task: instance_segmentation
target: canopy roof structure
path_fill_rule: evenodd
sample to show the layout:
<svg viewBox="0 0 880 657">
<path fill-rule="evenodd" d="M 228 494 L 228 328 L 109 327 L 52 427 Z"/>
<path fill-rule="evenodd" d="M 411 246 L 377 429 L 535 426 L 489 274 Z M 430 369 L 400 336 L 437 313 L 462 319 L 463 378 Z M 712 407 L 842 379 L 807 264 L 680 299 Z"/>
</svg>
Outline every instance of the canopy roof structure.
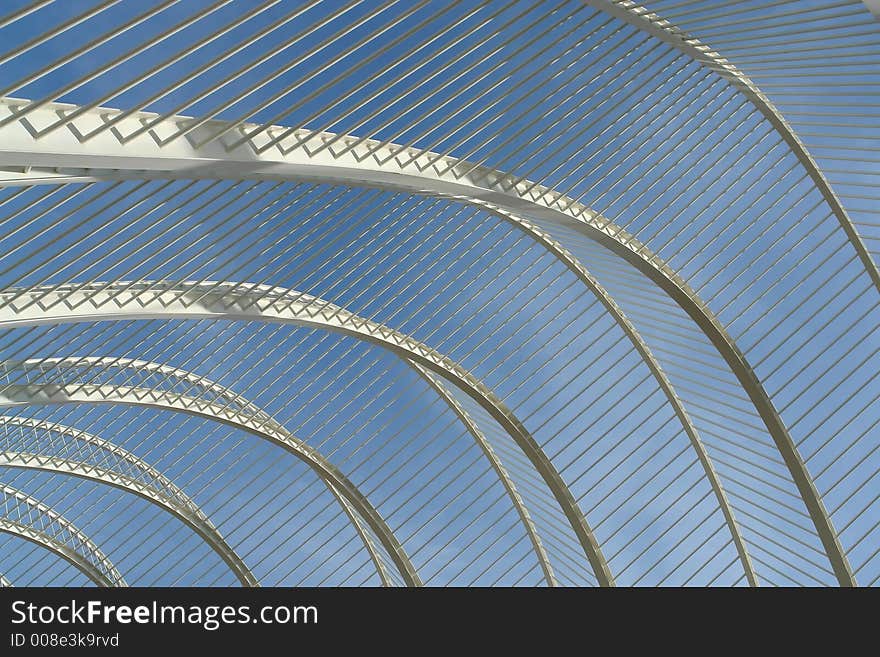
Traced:
<svg viewBox="0 0 880 657">
<path fill-rule="evenodd" d="M 874 0 L 545 0 L 159 0 L 9 0 L 0 19 L 0 474 L 4 501 L 0 530 L 0 585 L 370 586 L 875 585 L 880 576 L 880 7 Z"/>
</svg>

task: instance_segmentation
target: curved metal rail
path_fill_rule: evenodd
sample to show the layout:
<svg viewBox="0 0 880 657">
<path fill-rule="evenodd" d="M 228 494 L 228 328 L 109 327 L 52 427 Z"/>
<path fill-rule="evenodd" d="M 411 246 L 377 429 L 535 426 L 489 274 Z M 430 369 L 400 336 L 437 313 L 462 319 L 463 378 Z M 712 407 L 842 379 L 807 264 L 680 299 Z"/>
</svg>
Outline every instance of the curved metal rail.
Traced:
<svg viewBox="0 0 880 657">
<path fill-rule="evenodd" d="M 66 474 L 110 485 L 143 498 L 175 516 L 199 535 L 225 562 L 244 586 L 259 586 L 257 579 L 199 507 L 187 494 L 156 469 L 133 454 L 113 443 L 76 429 L 41 420 L 14 416 L 0 417 L 0 467 L 39 470 Z M 81 458 L 70 458 L 81 452 L 79 443 L 89 446 L 97 454 L 85 455 Z M 40 441 L 40 434 L 54 434 L 61 440 Z M 55 450 L 59 450 L 64 457 L 58 456 Z M 19 429 L 10 431 L 11 426 Z"/>
</svg>

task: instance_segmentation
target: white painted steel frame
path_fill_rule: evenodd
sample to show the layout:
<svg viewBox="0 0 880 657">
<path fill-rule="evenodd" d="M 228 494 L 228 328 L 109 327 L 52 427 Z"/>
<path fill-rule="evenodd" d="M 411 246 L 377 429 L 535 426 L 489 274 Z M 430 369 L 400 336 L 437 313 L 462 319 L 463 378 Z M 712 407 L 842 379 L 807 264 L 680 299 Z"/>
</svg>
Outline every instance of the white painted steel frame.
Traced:
<svg viewBox="0 0 880 657">
<path fill-rule="evenodd" d="M 782 114 L 752 80 L 738 69 L 735 64 L 718 53 L 712 47 L 680 29 L 657 14 L 631 0 L 582 0 L 586 4 L 633 25 L 681 51 L 702 65 L 708 68 L 733 85 L 754 105 L 782 138 L 803 167 L 835 216 L 877 290 L 880 291 L 880 270 L 867 248 L 843 205 L 812 155 Z M 877 15 L 876 5 L 872 10 Z"/>
<path fill-rule="evenodd" d="M 151 130 L 123 143 L 120 138 L 156 115 L 136 112 L 121 120 L 118 126 L 84 141 L 79 140 L 120 111 L 103 108 L 80 114 L 63 129 L 36 140 L 35 136 L 59 117 L 77 110 L 75 106 L 55 103 L 30 112 L 26 118 L 7 122 L 0 130 L 0 166 L 12 170 L 7 184 L 150 178 L 216 178 L 313 181 L 441 196 L 469 203 L 529 224 L 529 218 L 569 226 L 621 257 L 667 293 L 708 337 L 739 381 L 766 426 L 799 491 L 839 583 L 850 587 L 855 583 L 849 563 L 811 476 L 776 408 L 749 363 L 723 325 L 689 285 L 674 270 L 631 235 L 586 206 L 551 189 L 491 169 L 397 145 L 299 130 L 264 151 L 263 145 L 289 129 L 272 128 L 230 149 L 217 140 L 195 147 L 224 124 L 213 120 L 190 132 L 187 139 L 164 140 L 192 120 L 185 117 L 171 117 Z M 28 101 L 6 99 L 0 102 L 0 123 Z M 244 124 L 231 134 L 245 134 L 257 126 Z"/>
<path fill-rule="evenodd" d="M 17 450 L 0 451 L 0 466 L 43 470 L 78 476 L 118 487 L 138 495 L 172 513 L 196 531 L 222 557 L 244 586 L 259 586 L 257 580 L 215 527 L 188 496 L 154 468 L 120 447 L 109 442 L 76 429 L 51 422 L 15 416 L 0 417 L 0 426 L 15 426 L 67 436 L 98 447 L 148 473 L 159 485 L 146 484 L 117 470 L 85 462 L 77 462 L 39 453 L 28 453 Z M 522 520 L 533 545 L 549 586 L 558 585 L 546 553 L 523 501 L 505 468 L 478 427 L 444 386 L 424 368 L 411 360 L 406 360 L 428 383 L 450 407 L 482 450 L 497 474 Z M 77 368 L 126 368 L 160 373 L 170 377 L 181 378 L 222 397 L 228 397 L 231 392 L 199 375 L 156 364 L 122 359 L 88 357 L 39 360 L 40 371 L 51 372 L 66 362 Z M 392 579 L 357 510 L 333 487 L 333 492 L 365 544 L 384 586 L 393 586 Z M 249 402 L 233 394 L 242 406 L 250 406 Z M 11 447 L 7 438 L 5 447 Z"/>
<path fill-rule="evenodd" d="M 286 323 L 336 332 L 386 348 L 404 359 L 422 366 L 457 386 L 487 411 L 511 436 L 544 480 L 571 525 L 600 584 L 610 587 L 615 582 L 586 519 L 567 486 L 539 445 L 503 401 L 466 369 L 427 345 L 388 327 L 358 316 L 320 299 L 291 290 L 250 284 L 214 283 L 165 287 L 160 283 L 143 282 L 139 284 L 123 283 L 90 289 L 78 287 L 23 290 L 9 290 L 0 295 L 0 328 L 83 322 L 143 319 L 208 319 L 245 320 Z M 8 385 L 0 389 L 0 403 L 24 403 L 37 393 L 47 394 L 46 403 L 52 403 L 52 389 L 38 391 L 29 386 Z M 173 408 L 223 422 L 233 411 L 201 410 L 211 405 L 194 399 L 184 404 L 168 401 Z M 370 525 L 391 553 L 388 543 L 398 544 L 378 522 Z M 280 428 L 263 436 L 283 446 L 292 447 L 288 438 L 279 439 Z M 344 476 L 323 462 L 317 471 L 345 481 Z M 310 453 L 311 448 L 297 440 L 295 444 L 301 459 Z M 241 427 L 252 432 L 264 430 L 244 421 Z M 341 484 L 333 479 L 333 486 Z"/>
<path fill-rule="evenodd" d="M 12 425 L 69 436 L 99 447 L 147 472 L 159 483 L 159 487 L 147 485 L 120 472 L 97 465 L 56 458 L 46 454 L 31 454 L 18 451 L 0 451 L 0 466 L 47 470 L 78 476 L 120 487 L 143 497 L 176 515 L 195 530 L 223 559 L 245 586 L 259 586 L 257 580 L 191 499 L 158 471 L 118 446 L 79 430 L 51 422 L 14 416 L 0 417 L 0 426 Z M 438 379 L 418 363 L 406 359 L 407 364 L 420 374 L 457 416 L 483 452 L 501 481 L 525 527 L 549 586 L 558 585 L 549 559 L 523 500 L 510 476 L 479 427 Z M 196 374 L 156 364 L 122 359 L 88 357 L 65 359 L 47 359 L 39 361 L 39 370 L 49 372 L 67 362 L 76 367 L 125 368 L 161 373 L 166 376 L 183 379 L 224 398 L 231 392 Z M 363 524 L 362 518 L 346 499 L 331 488 L 365 544 L 384 585 L 394 586 L 383 560 Z M 234 395 L 243 407 L 251 405 L 238 395 Z"/>
<path fill-rule="evenodd" d="M 558 581 L 553 571 L 552 565 L 531 515 L 513 480 L 486 436 L 475 421 L 455 398 L 440 379 L 416 362 L 408 360 L 409 364 L 418 372 L 448 405 L 464 425 L 468 432 L 474 439 L 496 473 L 522 522 L 537 557 L 548 586 L 558 586 Z"/>
<path fill-rule="evenodd" d="M 750 585 L 758 582 L 722 486 L 684 406 L 644 340 L 603 288 L 572 255 L 527 221 L 530 217 L 566 225 L 603 245 L 640 271 L 679 304 L 716 347 L 758 411 L 788 468 L 809 513 L 840 585 L 854 585 L 855 581 L 824 504 L 777 410 L 746 358 L 720 322 L 682 278 L 634 238 L 589 209 L 549 189 L 523 181 L 511 185 L 512 176 L 425 152 L 414 158 L 415 150 L 347 137 L 272 127 L 248 142 L 242 137 L 259 127 L 243 124 L 228 132 L 226 144 L 201 137 L 226 131 L 222 122 L 208 121 L 182 139 L 170 138 L 191 121 L 183 117 L 174 117 L 122 144 L 121 134 L 133 134 L 153 114 L 134 113 L 87 141 L 79 139 L 118 114 L 119 110 L 90 110 L 40 139 L 43 128 L 59 125 L 77 107 L 47 103 L 18 120 L 9 120 L 11 113 L 29 101 L 0 100 L 0 167 L 7 168 L 0 185 L 134 178 L 204 178 L 308 180 L 449 197 L 487 209 L 531 235 L 566 266 L 591 290 L 613 317 L 651 371 L 686 432 L 719 503 Z M 738 88 L 777 131 L 800 162 L 834 214 L 876 288 L 880 291 L 880 272 L 835 193 L 803 143 L 767 97 L 731 63 L 708 46 L 631 0 L 582 0 L 586 3 L 634 26 L 687 54 Z M 494 462 L 488 442 L 484 450 L 520 514 L 550 584 L 554 576 L 527 513 L 501 464 Z M 482 448 L 479 428 L 459 412 L 440 382 L 415 360 L 411 362 L 455 411 Z M 865 5 L 877 15 L 877 0 L 864 0 Z M 287 136 L 268 148 L 279 134 Z M 339 146 L 324 148 L 330 140 Z"/>
<path fill-rule="evenodd" d="M 646 365 L 671 406 L 689 439 L 719 504 L 749 585 L 758 586 L 758 580 L 746 546 L 723 486 L 708 455 L 697 430 L 672 384 L 649 347 L 627 316 L 601 284 L 583 265 L 577 258 L 545 232 L 519 216 L 502 210 L 495 210 L 495 213 L 529 235 L 565 265 L 596 297 L 618 325 Z"/>
<path fill-rule="evenodd" d="M 68 520 L 45 504 L 17 489 L 7 486 L 0 486 L 0 494 L 3 510 L 0 516 L 0 532 L 17 536 L 43 547 L 56 554 L 75 567 L 98 586 L 105 587 L 125 587 L 127 583 L 110 560 L 91 539 Z M 45 524 L 49 526 L 57 526 L 60 531 L 52 533 L 46 530 L 42 523 L 24 522 L 21 514 L 11 515 L 7 507 L 11 501 L 12 505 L 21 505 L 37 518 L 46 519 Z"/>
</svg>

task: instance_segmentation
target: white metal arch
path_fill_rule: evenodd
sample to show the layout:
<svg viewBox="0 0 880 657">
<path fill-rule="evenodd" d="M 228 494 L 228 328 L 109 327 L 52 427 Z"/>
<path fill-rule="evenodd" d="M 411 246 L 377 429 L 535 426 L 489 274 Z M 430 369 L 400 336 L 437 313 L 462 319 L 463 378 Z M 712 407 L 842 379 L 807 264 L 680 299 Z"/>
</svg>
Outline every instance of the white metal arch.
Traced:
<svg viewBox="0 0 880 657">
<path fill-rule="evenodd" d="M 195 502 L 181 489 L 156 469 L 133 454 L 113 443 L 73 428 L 42 420 L 16 416 L 0 416 L 0 467 L 39 470 L 70 475 L 110 485 L 139 496 L 178 518 L 199 535 L 225 562 L 244 586 L 259 586 L 258 580 Z M 30 444 L 29 434 L 56 434 L 62 441 L 61 448 L 70 447 L 70 443 L 82 442 L 95 448 L 103 454 L 96 462 L 60 457 L 37 445 Z M 18 431 L 9 431 L 9 427 L 18 427 Z"/>
<path fill-rule="evenodd" d="M 61 287 L 50 290 L 11 290 L 0 295 L 7 303 L 0 302 L 0 328 L 96 321 L 139 319 L 198 319 L 251 320 L 287 323 L 337 332 L 384 347 L 406 360 L 417 363 L 457 386 L 484 408 L 511 436 L 545 481 L 572 527 L 601 585 L 614 585 L 614 579 L 585 517 L 565 483 L 533 437 L 501 400 L 479 380 L 461 366 L 430 347 L 393 329 L 360 317 L 323 300 L 291 290 L 250 284 L 214 283 L 170 285 L 166 283 L 132 283 L 102 284 L 90 287 Z M 32 396 L 26 386 L 8 386 L 0 392 L 0 403 Z M 183 412 L 200 413 L 196 404 Z"/>
<path fill-rule="evenodd" d="M 46 505 L 17 489 L 7 486 L 0 486 L 0 500 L 2 500 L 2 516 L 0 516 L 0 532 L 15 535 L 48 549 L 73 565 L 97 585 L 104 587 L 114 587 L 127 586 L 126 582 L 112 563 L 93 541 L 69 521 Z"/>
<path fill-rule="evenodd" d="M 357 533 L 368 552 L 383 586 L 388 587 L 395 586 L 393 578 L 382 556 L 382 551 L 376 545 L 370 533 L 368 528 L 361 517 L 344 496 L 340 494 L 328 484 L 334 496 L 338 501 L 349 520 L 353 525 Z"/>
<path fill-rule="evenodd" d="M 82 403 L 94 404 L 111 403 L 160 408 L 198 416 L 240 429 L 276 444 L 303 461 L 318 474 L 350 519 L 354 516 L 363 519 L 379 538 L 406 583 L 411 586 L 421 586 L 418 575 L 393 533 L 373 506 L 345 476 L 318 452 L 293 436 L 267 414 L 229 390 L 190 372 L 148 362 L 114 358 L 46 359 L 4 364 L 7 372 L 17 371 L 24 375 L 39 373 L 67 376 L 66 384 L 7 385 L 0 388 L 0 406 L 17 406 L 37 404 Z M 211 390 L 215 396 L 210 400 L 163 390 L 148 386 L 88 385 L 76 380 L 81 368 L 91 366 L 129 369 L 134 372 L 150 373 L 156 372 L 197 385 L 203 390 Z M 360 522 L 354 522 L 354 527 L 363 541 L 385 585 L 391 585 L 374 545 Z M 230 407 L 230 400 L 237 400 L 238 407 Z"/>
<path fill-rule="evenodd" d="M 880 291 L 880 269 L 868 250 L 842 203 L 811 153 L 782 114 L 751 79 L 709 45 L 679 28 L 661 16 L 631 0 L 581 0 L 587 4 L 626 22 L 671 45 L 714 72 L 740 90 L 767 120 L 785 142 L 804 168 L 832 211 L 877 290 Z"/>
<path fill-rule="evenodd" d="M 54 432 L 94 445 L 148 473 L 159 485 L 148 486 L 117 471 L 84 463 L 80 464 L 42 454 L 24 454 L 10 448 L 8 431 L 0 440 L 6 439 L 7 452 L 0 451 L 0 466 L 46 469 L 56 465 L 56 471 L 91 478 L 113 485 L 121 485 L 131 492 L 141 495 L 177 515 L 196 530 L 221 556 L 246 586 L 259 585 L 245 565 L 210 522 L 186 494 L 153 468 L 120 447 L 76 429 L 49 422 L 15 416 L 0 417 L 0 427 L 12 425 Z M 502 484 L 524 526 L 548 585 L 558 585 L 548 556 L 524 502 L 514 482 L 480 428 L 437 378 L 419 364 L 409 359 L 404 359 L 428 384 L 460 420 L 486 457 Z M 70 365 L 86 370 L 93 365 L 102 368 L 129 368 L 158 373 L 188 382 L 213 399 L 243 407 L 256 417 L 269 421 L 268 416 L 231 391 L 194 373 L 154 363 L 124 359 L 75 358 L 66 360 Z M 374 546 L 359 514 L 344 497 L 336 496 L 366 545 L 384 586 L 394 585 L 378 549 Z M 65 359 L 48 359 L 40 362 L 54 367 Z M 169 507 L 167 498 L 171 498 L 170 504 L 183 507 L 179 509 Z M 202 525 L 197 530 L 193 523 Z M 211 532 L 210 540 L 204 533 Z"/>
<path fill-rule="evenodd" d="M 5 575 L 0 574 L 0 587 L 13 587 L 13 585 L 9 579 L 4 576 Z"/>
<path fill-rule="evenodd" d="M 24 184 L 136 178 L 224 178 L 270 180 L 310 180 L 352 186 L 363 186 L 447 197 L 527 220 L 544 221 L 568 226 L 610 250 L 641 272 L 675 301 L 714 345 L 740 383 L 764 423 L 788 469 L 814 525 L 839 584 L 849 587 L 855 584 L 852 571 L 823 502 L 785 424 L 743 352 L 697 293 L 669 266 L 633 236 L 584 205 L 549 188 L 496 171 L 432 153 L 346 136 L 327 146 L 337 136 L 305 130 L 269 129 L 229 149 L 218 140 L 201 143 L 226 124 L 210 120 L 189 133 L 189 139 L 163 140 L 189 122 L 188 117 L 173 117 L 160 122 L 151 130 L 121 143 L 119 134 L 131 134 L 155 114 L 135 112 L 121 120 L 117 130 L 106 130 L 83 142 L 78 135 L 89 134 L 120 110 L 100 108 L 78 114 L 62 129 L 56 130 L 39 140 L 34 137 L 61 117 L 76 112 L 78 107 L 54 102 L 29 111 L 26 119 L 9 119 L 29 101 L 6 99 L 0 102 L 0 167 L 11 169 L 4 184 Z M 290 131 L 289 135 L 266 150 L 261 146 Z M 257 127 L 244 123 L 236 129 L 243 135 Z"/>
</svg>

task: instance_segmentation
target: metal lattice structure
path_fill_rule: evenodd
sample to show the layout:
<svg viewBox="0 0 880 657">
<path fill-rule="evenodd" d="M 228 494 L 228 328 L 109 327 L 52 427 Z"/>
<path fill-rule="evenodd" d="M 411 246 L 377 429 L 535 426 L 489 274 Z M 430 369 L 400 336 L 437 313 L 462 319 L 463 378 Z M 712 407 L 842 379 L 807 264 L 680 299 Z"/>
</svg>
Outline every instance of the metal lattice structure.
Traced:
<svg viewBox="0 0 880 657">
<path fill-rule="evenodd" d="M 876 2 L 856 0 L 676 0 L 446 1 L 128 0 L 14 0 L 1 18 L 0 89 L 0 476 L 5 496 L 0 585 L 200 585 L 872 585 L 880 581 L 880 220 L 880 105 L 880 24 Z"/>
<path fill-rule="evenodd" d="M 0 418 L 0 425 L 3 429 L 0 467 L 34 469 L 80 477 L 118 487 L 149 500 L 176 517 L 200 535 L 232 569 L 243 585 L 254 586 L 258 583 L 242 561 L 226 543 L 207 517 L 188 496 L 154 468 L 120 447 L 94 436 L 45 421 L 19 417 Z"/>
<path fill-rule="evenodd" d="M 71 563 L 98 586 L 126 586 L 125 581 L 110 561 L 89 538 L 67 520 L 33 498 L 13 488 L 4 486 L 0 491 L 3 496 L 3 513 L 0 519 L 0 532 L 16 536 L 36 544 L 54 553 Z"/>
</svg>

